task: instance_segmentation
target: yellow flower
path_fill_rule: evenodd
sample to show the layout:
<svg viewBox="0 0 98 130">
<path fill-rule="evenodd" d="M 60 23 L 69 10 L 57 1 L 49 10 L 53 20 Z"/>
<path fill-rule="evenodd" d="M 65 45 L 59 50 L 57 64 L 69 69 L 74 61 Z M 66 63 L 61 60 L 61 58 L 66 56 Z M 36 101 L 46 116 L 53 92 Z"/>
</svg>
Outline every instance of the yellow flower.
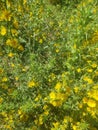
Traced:
<svg viewBox="0 0 98 130">
<path fill-rule="evenodd" d="M 82 79 L 87 82 L 89 83 L 87 84 L 92 84 L 93 82 L 93 80 L 86 76 Z"/>
<path fill-rule="evenodd" d="M 20 12 L 20 14 L 23 10 L 22 5 L 18 5 L 18 12 Z"/>
<path fill-rule="evenodd" d="M 78 67 L 77 72 L 80 73 L 81 71 L 80 67 L 79 69 Z"/>
<path fill-rule="evenodd" d="M 4 102 L 3 101 L 3 98 L 0 97 L 0 103 Z"/>
<path fill-rule="evenodd" d="M 94 8 L 93 11 L 94 14 L 96 14 L 97 10 L 97 8 Z"/>
<path fill-rule="evenodd" d="M 58 49 L 57 49 L 55 50 L 57 54 L 60 50 Z"/>
<path fill-rule="evenodd" d="M 91 114 L 92 117 L 96 118 L 96 114 L 95 116 L 96 112 L 96 108 L 94 107 L 87 107 L 87 111 Z"/>
<path fill-rule="evenodd" d="M 15 37 L 14 39 L 7 39 L 6 44 L 7 45 L 13 47 L 13 48 L 17 48 L 18 46 L 18 41 Z"/>
<path fill-rule="evenodd" d="M 11 1 L 10 0 L 6 0 L 7 9 L 8 7 L 9 9 L 11 5 Z"/>
<path fill-rule="evenodd" d="M 34 122 L 37 126 L 38 124 L 38 120 L 36 120 L 38 119 L 34 120 Z"/>
<path fill-rule="evenodd" d="M 24 49 L 22 45 L 19 45 L 18 48 L 20 51 L 23 51 Z"/>
<path fill-rule="evenodd" d="M 18 44 L 18 40 L 15 38 L 11 40 L 11 45 L 13 48 L 17 48 Z"/>
<path fill-rule="evenodd" d="M 74 17 L 72 15 L 69 20 L 69 23 L 73 23 L 74 19 Z"/>
<path fill-rule="evenodd" d="M 93 70 L 94 69 L 88 69 L 87 72 L 91 73 Z"/>
<path fill-rule="evenodd" d="M 73 127 L 73 130 L 77 130 L 77 126 L 75 125 L 71 126 Z"/>
<path fill-rule="evenodd" d="M 91 66 L 93 67 L 91 68 L 96 68 L 97 66 L 96 62 L 95 64 L 94 62 Z"/>
<path fill-rule="evenodd" d="M 19 109 L 18 112 L 19 115 L 22 115 L 23 113 L 21 109 Z"/>
<path fill-rule="evenodd" d="M 41 45 L 43 43 L 43 39 L 40 39 L 39 42 Z"/>
<path fill-rule="evenodd" d="M 2 16 L 2 20 L 9 21 L 11 21 L 11 14 L 8 10 L 4 10 L 2 13 L 1 18 Z"/>
<path fill-rule="evenodd" d="M 84 96 L 83 101 L 84 104 L 87 103 L 88 99 L 85 97 Z"/>
<path fill-rule="evenodd" d="M 74 43 L 73 48 L 76 49 L 77 47 L 76 43 L 75 45 Z"/>
<path fill-rule="evenodd" d="M 39 93 L 38 95 L 35 99 L 35 101 L 38 101 L 41 97 L 41 95 Z"/>
<path fill-rule="evenodd" d="M 56 95 L 56 99 L 62 101 L 62 102 L 66 100 L 64 99 L 67 99 L 67 94 L 63 93 L 57 93 Z"/>
<path fill-rule="evenodd" d="M 28 87 L 31 88 L 37 85 L 36 84 L 33 80 L 29 82 L 28 83 Z"/>
<path fill-rule="evenodd" d="M 54 124 L 53 122 L 53 126 L 58 129 L 59 125 L 60 125 L 59 122 L 55 122 Z"/>
<path fill-rule="evenodd" d="M 83 104 L 81 103 L 77 105 L 79 106 L 78 107 L 81 109 L 83 106 Z"/>
<path fill-rule="evenodd" d="M 15 29 L 11 29 L 12 36 L 17 36 L 18 35 L 18 31 Z"/>
<path fill-rule="evenodd" d="M 11 46 L 11 39 L 7 39 L 6 41 L 6 45 Z"/>
<path fill-rule="evenodd" d="M 49 94 L 50 99 L 50 103 L 54 106 L 61 106 L 63 102 L 63 100 L 64 102 L 67 97 L 65 94 L 61 93 L 58 93 L 52 92 Z"/>
<path fill-rule="evenodd" d="M 8 55 L 8 57 L 13 57 L 14 55 L 14 53 L 10 52 Z"/>
<path fill-rule="evenodd" d="M 47 105 L 44 105 L 43 110 L 45 110 L 49 107 Z"/>
<path fill-rule="evenodd" d="M 58 107 L 62 105 L 62 101 L 58 100 L 51 100 L 50 102 L 54 107 Z"/>
<path fill-rule="evenodd" d="M 88 79 L 88 83 L 91 84 L 93 83 L 93 80 L 92 79 Z"/>
<path fill-rule="evenodd" d="M 79 90 L 79 89 L 76 85 L 76 87 L 74 87 L 74 91 L 76 94 Z"/>
<path fill-rule="evenodd" d="M 19 77 L 15 77 L 15 80 L 18 81 L 19 79 Z"/>
<path fill-rule="evenodd" d="M 98 90 L 94 90 L 91 94 L 93 99 L 94 98 L 97 102 L 98 100 Z"/>
<path fill-rule="evenodd" d="M 56 90 L 59 91 L 62 85 L 60 82 L 58 82 L 55 87 Z"/>
<path fill-rule="evenodd" d="M 0 32 L 2 36 L 6 35 L 7 30 L 6 29 L 4 26 L 1 26 L 1 32 Z"/>
<path fill-rule="evenodd" d="M 7 113 L 4 111 L 2 111 L 1 114 L 3 117 L 7 117 Z"/>
<path fill-rule="evenodd" d="M 23 4 L 26 4 L 27 2 L 27 0 L 23 0 Z"/>
<path fill-rule="evenodd" d="M 56 77 L 54 73 L 51 73 L 49 76 L 48 82 L 49 81 L 50 82 L 54 80 Z"/>
<path fill-rule="evenodd" d="M 97 84 L 93 86 L 94 89 L 98 89 L 98 84 Z"/>
<path fill-rule="evenodd" d="M 15 67 L 15 64 L 13 63 L 11 63 L 11 67 Z"/>
<path fill-rule="evenodd" d="M 86 62 L 90 64 L 91 62 L 91 60 L 89 60 Z"/>
<path fill-rule="evenodd" d="M 69 121 L 67 119 L 65 115 L 63 122 L 66 123 Z"/>
<path fill-rule="evenodd" d="M 49 111 L 45 111 L 44 114 L 45 115 L 49 115 Z"/>
<path fill-rule="evenodd" d="M 87 101 L 87 105 L 92 108 L 96 107 L 96 102 L 94 100 L 90 99 Z"/>
<path fill-rule="evenodd" d="M 2 80 L 2 82 L 7 82 L 8 81 L 7 77 L 3 77 Z"/>
<path fill-rule="evenodd" d="M 18 29 L 19 27 L 18 21 L 15 19 L 13 23 L 14 28 Z"/>
<path fill-rule="evenodd" d="M 84 2 L 82 2 L 82 6 L 85 7 L 86 5 L 86 3 Z"/>
<path fill-rule="evenodd" d="M 51 26 L 53 26 L 54 22 L 50 21 L 49 24 Z"/>
<path fill-rule="evenodd" d="M 55 99 L 56 97 L 56 96 L 55 92 L 51 92 L 49 95 L 50 99 Z"/>
<path fill-rule="evenodd" d="M 39 118 L 39 125 L 42 125 L 43 123 L 43 118 L 42 114 Z"/>
</svg>

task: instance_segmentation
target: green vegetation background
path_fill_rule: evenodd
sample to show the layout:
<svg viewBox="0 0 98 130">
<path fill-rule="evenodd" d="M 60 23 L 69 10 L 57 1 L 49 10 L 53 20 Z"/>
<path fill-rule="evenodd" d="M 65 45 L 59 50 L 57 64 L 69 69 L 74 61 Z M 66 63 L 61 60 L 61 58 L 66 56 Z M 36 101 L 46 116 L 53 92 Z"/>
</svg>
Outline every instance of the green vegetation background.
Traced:
<svg viewBox="0 0 98 130">
<path fill-rule="evenodd" d="M 49 0 L 51 1 L 43 0 L 0 0 L 0 68 L 0 130 L 68 130 L 98 130 L 98 21 L 98 4 L 97 0 L 61 0 Z"/>
</svg>

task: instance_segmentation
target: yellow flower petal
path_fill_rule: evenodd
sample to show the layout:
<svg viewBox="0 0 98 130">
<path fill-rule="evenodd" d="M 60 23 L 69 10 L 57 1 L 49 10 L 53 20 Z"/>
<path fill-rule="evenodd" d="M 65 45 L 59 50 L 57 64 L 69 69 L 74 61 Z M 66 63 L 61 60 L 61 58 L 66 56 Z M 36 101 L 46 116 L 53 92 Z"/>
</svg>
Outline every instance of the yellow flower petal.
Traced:
<svg viewBox="0 0 98 130">
<path fill-rule="evenodd" d="M 6 29 L 4 26 L 1 26 L 1 34 L 2 36 L 6 35 L 7 30 Z"/>
<path fill-rule="evenodd" d="M 32 88 L 32 87 L 36 86 L 36 84 L 33 80 L 29 82 L 28 83 L 28 87 Z"/>
<path fill-rule="evenodd" d="M 96 102 L 94 100 L 90 99 L 89 99 L 87 103 L 88 106 L 92 108 L 96 107 Z"/>
</svg>

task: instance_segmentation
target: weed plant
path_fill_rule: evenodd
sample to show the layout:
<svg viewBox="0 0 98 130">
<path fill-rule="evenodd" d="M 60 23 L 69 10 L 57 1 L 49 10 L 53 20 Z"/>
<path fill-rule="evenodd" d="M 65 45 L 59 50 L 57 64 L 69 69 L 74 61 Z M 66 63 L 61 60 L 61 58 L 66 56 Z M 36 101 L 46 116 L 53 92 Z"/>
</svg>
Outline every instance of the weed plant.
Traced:
<svg viewBox="0 0 98 130">
<path fill-rule="evenodd" d="M 69 0 L 67 5 L 67 7 L 65 3 L 61 8 L 61 4 L 54 5 L 50 2 L 43 0 L 0 0 L 0 68 L 0 130 L 68 130 L 98 130 L 98 4 L 97 0 L 87 0 L 75 1 Z"/>
</svg>

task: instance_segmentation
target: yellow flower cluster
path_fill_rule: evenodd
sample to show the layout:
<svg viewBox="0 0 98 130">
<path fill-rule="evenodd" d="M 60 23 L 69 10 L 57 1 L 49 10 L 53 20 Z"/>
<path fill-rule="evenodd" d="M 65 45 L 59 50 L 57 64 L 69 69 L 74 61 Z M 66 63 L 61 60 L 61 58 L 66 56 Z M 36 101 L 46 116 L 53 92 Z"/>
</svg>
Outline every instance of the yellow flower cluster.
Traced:
<svg viewBox="0 0 98 130">
<path fill-rule="evenodd" d="M 49 95 L 50 99 L 50 103 L 54 106 L 59 106 L 57 107 L 61 106 L 64 101 L 66 101 L 67 97 L 66 94 L 61 93 L 51 92 Z"/>
<path fill-rule="evenodd" d="M 31 88 L 36 86 L 36 84 L 34 80 L 33 80 L 29 82 L 28 83 L 28 87 Z"/>
<path fill-rule="evenodd" d="M 50 104 L 54 105 L 52 106 L 58 106 L 56 107 L 62 106 L 63 102 L 66 102 L 67 99 L 70 94 L 70 88 L 69 87 L 65 87 L 66 91 L 67 92 L 61 92 L 61 88 L 62 89 L 64 84 L 63 84 L 60 82 L 59 82 L 55 85 L 54 89 L 55 87 L 55 91 L 50 92 L 49 96 L 50 100 Z"/>
</svg>

